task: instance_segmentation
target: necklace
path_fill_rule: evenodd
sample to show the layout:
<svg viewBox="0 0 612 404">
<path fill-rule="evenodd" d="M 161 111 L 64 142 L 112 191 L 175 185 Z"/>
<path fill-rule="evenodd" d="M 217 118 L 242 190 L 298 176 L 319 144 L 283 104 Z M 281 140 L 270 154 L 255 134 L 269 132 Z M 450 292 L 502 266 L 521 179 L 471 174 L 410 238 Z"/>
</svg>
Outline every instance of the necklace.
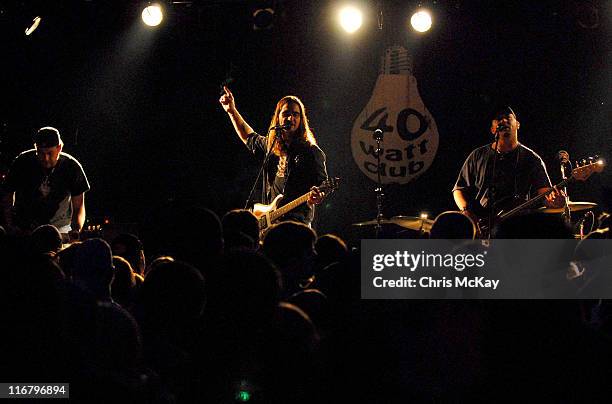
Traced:
<svg viewBox="0 0 612 404">
<path fill-rule="evenodd" d="M 48 196 L 51 191 L 50 181 L 50 177 L 53 173 L 55 169 L 55 167 L 54 166 L 48 174 L 43 176 L 42 181 L 39 187 L 39 190 L 42 196 L 45 198 Z"/>
</svg>

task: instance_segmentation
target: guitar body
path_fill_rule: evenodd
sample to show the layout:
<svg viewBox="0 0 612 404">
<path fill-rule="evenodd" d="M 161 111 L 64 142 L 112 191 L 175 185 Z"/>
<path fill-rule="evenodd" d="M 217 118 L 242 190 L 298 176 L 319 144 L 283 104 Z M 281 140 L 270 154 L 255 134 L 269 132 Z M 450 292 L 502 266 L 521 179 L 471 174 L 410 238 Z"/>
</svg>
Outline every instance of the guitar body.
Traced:
<svg viewBox="0 0 612 404">
<path fill-rule="evenodd" d="M 277 195 L 273 201 L 269 204 L 255 204 L 253 210 L 254 215 L 258 218 L 260 235 L 282 216 L 299 206 L 307 202 L 310 196 L 310 191 L 280 207 L 278 207 L 280 201 L 284 196 L 281 194 Z M 330 194 L 338 188 L 339 178 L 330 178 L 322 183 L 318 188 L 322 192 Z"/>
<path fill-rule="evenodd" d="M 256 203 L 253 208 L 253 214 L 258 218 L 260 225 L 260 232 L 272 224 L 271 213 L 277 210 L 278 205 L 283 196 L 282 194 L 278 194 L 275 198 L 270 204 L 264 204 Z"/>
<path fill-rule="evenodd" d="M 472 208 L 472 213 L 476 216 L 477 220 L 475 222 L 477 229 L 477 238 L 488 238 L 493 227 L 505 217 L 504 214 L 509 211 L 525 202 L 525 200 L 515 197 L 506 197 L 495 203 L 494 208 L 484 208 L 479 206 Z"/>
<path fill-rule="evenodd" d="M 520 212 L 527 210 L 544 201 L 545 197 L 551 193 L 556 189 L 563 189 L 570 181 L 584 181 L 589 178 L 592 173 L 597 172 L 602 172 L 604 167 L 604 160 L 596 160 L 573 169 L 570 176 L 559 183 L 554 187 L 550 188 L 545 192 L 531 198 L 523 202 L 517 198 L 506 198 L 496 203 L 493 209 L 493 223 L 489 223 L 491 217 L 488 212 L 484 212 L 475 211 L 474 214 L 479 217 L 478 224 L 479 238 L 486 238 L 490 236 L 490 232 L 493 226 L 500 221 L 513 216 Z"/>
</svg>

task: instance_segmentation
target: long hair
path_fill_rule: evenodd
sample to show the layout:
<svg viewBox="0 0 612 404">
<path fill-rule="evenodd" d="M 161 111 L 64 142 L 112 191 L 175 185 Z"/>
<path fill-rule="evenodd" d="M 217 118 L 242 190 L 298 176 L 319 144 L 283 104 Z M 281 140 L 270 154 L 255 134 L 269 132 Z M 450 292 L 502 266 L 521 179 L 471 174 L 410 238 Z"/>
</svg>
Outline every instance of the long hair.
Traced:
<svg viewBox="0 0 612 404">
<path fill-rule="evenodd" d="M 301 118 L 299 127 L 298 127 L 293 140 L 301 140 L 309 143 L 312 145 L 316 145 L 316 141 L 313 133 L 311 129 L 307 118 L 305 106 L 299 98 L 295 96 L 286 96 L 279 100 L 278 102 L 271 120 L 270 127 L 278 126 L 279 122 L 279 117 L 281 109 L 286 105 L 298 104 L 299 105 Z M 278 156 L 287 151 L 284 142 L 276 141 L 277 131 L 271 131 L 268 137 L 268 150 L 272 144 L 274 144 L 273 153 Z"/>
</svg>

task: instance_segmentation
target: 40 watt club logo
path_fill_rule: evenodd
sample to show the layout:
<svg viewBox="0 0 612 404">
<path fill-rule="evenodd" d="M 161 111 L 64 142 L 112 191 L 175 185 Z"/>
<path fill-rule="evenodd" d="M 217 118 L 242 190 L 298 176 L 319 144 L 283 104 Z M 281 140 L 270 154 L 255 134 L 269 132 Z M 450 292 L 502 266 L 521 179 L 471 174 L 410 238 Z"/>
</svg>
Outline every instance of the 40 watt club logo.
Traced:
<svg viewBox="0 0 612 404">
<path fill-rule="evenodd" d="M 388 107 L 382 107 L 375 110 L 364 118 L 358 128 L 357 136 L 353 136 L 353 155 L 362 172 L 373 180 L 377 180 L 377 157 L 376 153 L 377 145 L 373 135 L 375 129 L 381 129 L 383 133 L 383 140 L 381 144 L 380 157 L 381 163 L 380 172 L 383 183 L 407 183 L 423 173 L 431 164 L 436 153 L 438 144 L 438 135 L 435 123 L 429 114 L 425 115 L 414 108 L 403 108 L 397 113 L 394 122 L 389 119 L 390 112 Z"/>
</svg>

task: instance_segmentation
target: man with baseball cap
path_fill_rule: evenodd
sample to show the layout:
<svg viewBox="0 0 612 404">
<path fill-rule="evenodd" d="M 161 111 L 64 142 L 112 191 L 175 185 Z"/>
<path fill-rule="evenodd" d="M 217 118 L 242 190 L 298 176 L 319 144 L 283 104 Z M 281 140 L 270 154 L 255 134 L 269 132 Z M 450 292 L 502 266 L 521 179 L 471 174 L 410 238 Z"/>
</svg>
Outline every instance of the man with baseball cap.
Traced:
<svg viewBox="0 0 612 404">
<path fill-rule="evenodd" d="M 497 214 L 501 209 L 506 210 L 538 194 L 548 192 L 551 187 L 551 183 L 544 163 L 538 154 L 518 141 L 518 131 L 520 124 L 513 109 L 508 106 L 502 106 L 493 110 L 490 132 L 495 138 L 491 142 L 472 151 L 463 165 L 453 189 L 453 197 L 459 209 L 473 219 L 485 217 L 493 210 L 493 215 Z M 556 189 L 546 197 L 544 203 L 550 207 L 561 207 L 565 204 L 563 195 Z"/>
<path fill-rule="evenodd" d="M 85 209 L 84 194 L 91 188 L 81 165 L 75 158 L 66 153 L 62 152 L 63 144 L 59 131 L 52 127 L 43 127 L 34 134 L 34 149 L 22 152 L 14 161 L 6 178 L 4 186 L 5 195 L 2 199 L 5 225 L 11 230 L 29 232 L 43 224 L 52 224 L 63 233 L 82 230 L 85 220 Z"/>
</svg>

